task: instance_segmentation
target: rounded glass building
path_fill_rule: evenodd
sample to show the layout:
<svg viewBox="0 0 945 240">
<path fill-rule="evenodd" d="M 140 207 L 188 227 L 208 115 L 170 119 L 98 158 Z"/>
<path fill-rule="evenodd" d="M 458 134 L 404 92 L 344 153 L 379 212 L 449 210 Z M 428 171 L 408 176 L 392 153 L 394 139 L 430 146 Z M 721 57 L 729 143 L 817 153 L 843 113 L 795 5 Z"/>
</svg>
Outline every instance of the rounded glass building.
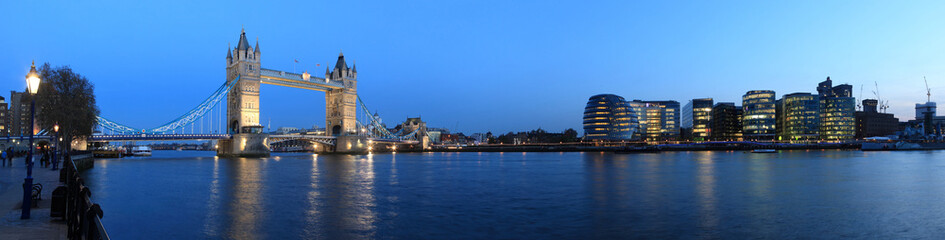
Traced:
<svg viewBox="0 0 945 240">
<path fill-rule="evenodd" d="M 584 110 L 583 125 L 586 140 L 631 140 L 637 128 L 636 117 L 629 105 L 623 97 L 611 94 L 601 94 L 590 97 Z"/>
</svg>

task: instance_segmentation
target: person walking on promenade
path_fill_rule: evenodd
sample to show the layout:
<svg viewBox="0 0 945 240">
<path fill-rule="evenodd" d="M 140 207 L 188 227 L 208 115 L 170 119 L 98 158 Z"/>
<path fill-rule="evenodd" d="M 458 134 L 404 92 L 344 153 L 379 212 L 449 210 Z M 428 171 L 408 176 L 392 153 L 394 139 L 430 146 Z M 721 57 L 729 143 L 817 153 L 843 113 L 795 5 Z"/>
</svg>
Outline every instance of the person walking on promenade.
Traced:
<svg viewBox="0 0 945 240">
<path fill-rule="evenodd" d="M 2 166 L 5 167 L 6 167 L 7 153 L 9 151 L 3 150 L 1 154 L 0 152 L 0 158 L 3 163 Z"/>
<path fill-rule="evenodd" d="M 6 152 L 6 157 L 1 160 L 0 161 L 2 161 L 4 162 L 4 166 L 6 166 L 6 164 L 9 160 L 9 164 L 12 168 L 12 159 L 15 154 L 12 148 L 13 147 L 8 147 L 5 152 Z"/>
<path fill-rule="evenodd" d="M 15 156 L 16 155 L 15 152 L 12 147 L 9 148 L 9 151 L 7 157 L 8 157 L 7 161 L 9 161 L 9 164 L 12 168 L 13 164 L 13 159 Z"/>
<path fill-rule="evenodd" d="M 46 150 L 44 148 L 41 152 L 40 163 L 40 167 L 46 168 L 46 162 L 48 158 L 48 155 Z"/>
</svg>

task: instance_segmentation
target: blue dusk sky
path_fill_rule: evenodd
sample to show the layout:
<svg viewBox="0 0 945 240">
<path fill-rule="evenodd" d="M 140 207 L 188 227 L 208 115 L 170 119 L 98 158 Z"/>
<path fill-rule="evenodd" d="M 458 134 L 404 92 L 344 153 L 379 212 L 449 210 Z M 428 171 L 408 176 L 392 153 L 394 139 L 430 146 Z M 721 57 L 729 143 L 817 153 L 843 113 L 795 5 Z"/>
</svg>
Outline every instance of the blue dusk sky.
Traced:
<svg viewBox="0 0 945 240">
<path fill-rule="evenodd" d="M 640 1 L 261 1 L 5 1 L 0 8 L 0 89 L 7 98 L 10 90 L 25 90 L 25 76 L 31 60 L 69 66 L 93 82 L 102 116 L 138 128 L 156 127 L 179 116 L 201 102 L 225 81 L 225 57 L 228 44 L 236 44 L 242 26 L 253 44 L 259 39 L 263 67 L 290 71 L 297 69 L 323 77 L 326 62 L 333 64 L 342 49 L 350 65 L 357 61 L 360 97 L 390 125 L 419 115 L 432 127 L 444 127 L 468 133 L 491 131 L 495 133 L 542 128 L 552 131 L 581 127 L 582 110 L 589 95 L 612 92 L 628 99 L 675 100 L 684 104 L 691 98 L 713 97 L 718 102 L 739 102 L 746 90 L 773 89 L 779 96 L 795 92 L 815 92 L 816 84 L 829 76 L 837 83 L 854 84 L 854 96 L 874 97 L 874 81 L 900 121 L 914 117 L 914 103 L 926 101 L 923 76 L 927 76 L 934 101 L 945 97 L 945 2 L 939 1 Z M 324 126 L 324 93 L 266 85 L 261 88 L 261 118 L 264 125 L 301 127 Z"/>
</svg>

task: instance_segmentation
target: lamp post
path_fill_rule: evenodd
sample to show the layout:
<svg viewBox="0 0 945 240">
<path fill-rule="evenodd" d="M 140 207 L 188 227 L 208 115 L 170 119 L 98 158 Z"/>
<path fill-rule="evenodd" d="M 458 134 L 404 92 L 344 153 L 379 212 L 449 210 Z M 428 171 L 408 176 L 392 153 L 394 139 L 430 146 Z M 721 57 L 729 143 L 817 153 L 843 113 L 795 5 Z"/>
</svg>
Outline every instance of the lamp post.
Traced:
<svg viewBox="0 0 945 240">
<path fill-rule="evenodd" d="M 59 127 L 58 123 L 54 125 L 54 129 L 55 135 L 53 139 L 54 144 L 52 154 L 52 162 L 53 166 L 51 170 L 58 170 L 58 162 L 57 154 L 56 154 L 58 150 L 59 140 L 58 133 Z"/>
<path fill-rule="evenodd" d="M 35 65 L 35 61 L 34 61 L 29 72 L 26 76 L 27 85 L 31 98 L 31 116 L 29 136 L 29 143 L 28 145 L 29 149 L 27 157 L 27 176 L 24 180 L 24 186 L 23 184 L 24 194 L 22 204 L 21 219 L 30 219 L 31 201 L 31 193 L 33 182 L 32 173 L 33 159 L 33 139 L 34 131 L 33 127 L 35 119 L 35 96 L 38 91 L 41 79 L 36 71 Z"/>
</svg>

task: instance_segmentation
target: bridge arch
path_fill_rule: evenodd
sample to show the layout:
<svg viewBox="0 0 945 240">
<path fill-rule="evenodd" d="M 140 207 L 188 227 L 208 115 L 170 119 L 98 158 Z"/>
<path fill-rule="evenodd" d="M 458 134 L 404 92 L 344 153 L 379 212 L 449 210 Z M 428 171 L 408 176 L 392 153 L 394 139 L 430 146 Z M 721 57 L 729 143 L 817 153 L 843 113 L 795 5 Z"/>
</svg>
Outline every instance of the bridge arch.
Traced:
<svg viewBox="0 0 945 240">
<path fill-rule="evenodd" d="M 239 123 L 237 120 L 233 120 L 229 125 L 229 131 L 231 134 L 235 134 L 239 133 Z"/>
</svg>

